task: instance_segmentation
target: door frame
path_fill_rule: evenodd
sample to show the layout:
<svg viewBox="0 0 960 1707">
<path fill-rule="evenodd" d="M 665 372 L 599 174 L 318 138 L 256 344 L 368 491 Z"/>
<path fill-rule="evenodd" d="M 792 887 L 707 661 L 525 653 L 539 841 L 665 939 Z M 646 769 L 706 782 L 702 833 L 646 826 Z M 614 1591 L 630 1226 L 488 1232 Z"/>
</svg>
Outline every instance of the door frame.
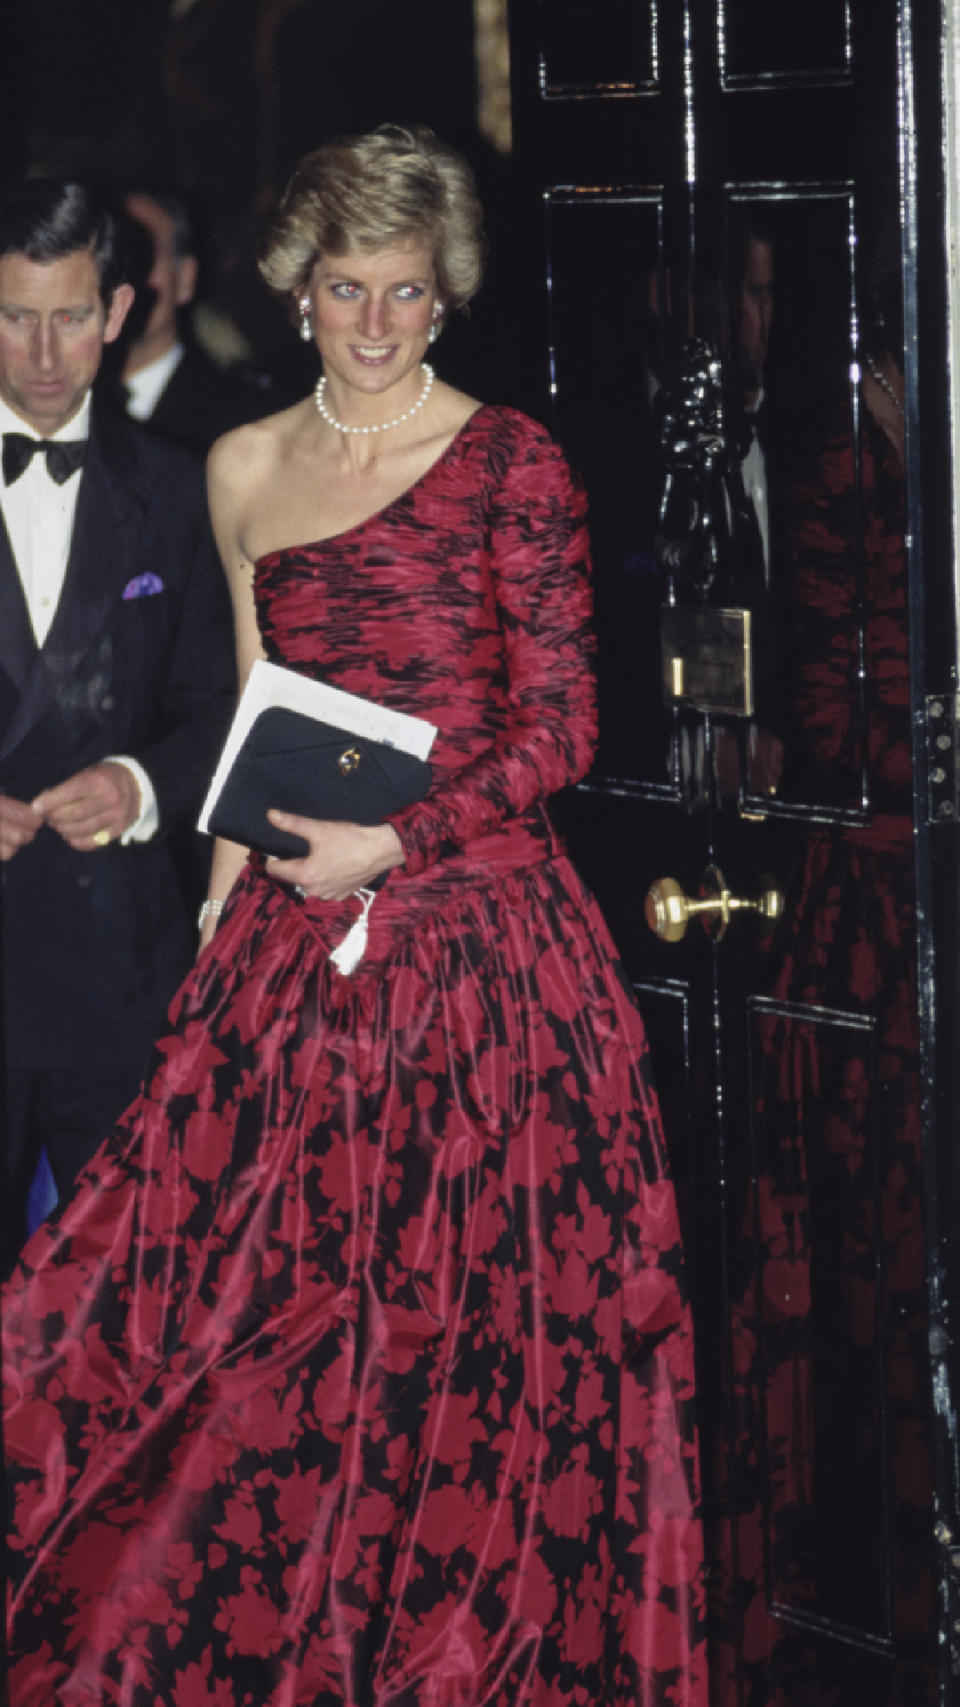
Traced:
<svg viewBox="0 0 960 1707">
<path fill-rule="evenodd" d="M 914 523 L 911 578 L 911 670 L 914 686 L 914 766 L 916 798 L 918 993 L 927 1220 L 927 1257 L 935 1500 L 932 1544 L 936 1551 L 942 1702 L 949 1707 L 960 1668 L 960 1339 L 954 1325 L 960 1306 L 960 1026 L 960 798 L 957 794 L 960 555 L 960 0 L 942 0 L 939 8 L 925 10 L 921 0 L 904 0 L 901 10 L 901 172 L 908 440 L 907 457 L 908 512 Z M 945 786 L 940 787 L 933 726 L 942 711 L 951 737 Z M 937 70 L 939 100 L 932 100 Z"/>
</svg>

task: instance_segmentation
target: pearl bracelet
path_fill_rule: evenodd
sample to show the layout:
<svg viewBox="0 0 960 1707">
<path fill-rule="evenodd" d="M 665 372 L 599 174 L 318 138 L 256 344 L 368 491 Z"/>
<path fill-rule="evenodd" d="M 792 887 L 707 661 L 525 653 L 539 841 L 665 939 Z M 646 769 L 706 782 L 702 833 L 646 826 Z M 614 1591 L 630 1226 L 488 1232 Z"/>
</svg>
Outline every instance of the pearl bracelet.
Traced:
<svg viewBox="0 0 960 1707">
<path fill-rule="evenodd" d="M 220 917 L 224 907 L 224 901 L 220 899 L 206 899 L 200 909 L 198 919 L 198 927 L 201 931 L 207 918 L 211 916 Z"/>
</svg>

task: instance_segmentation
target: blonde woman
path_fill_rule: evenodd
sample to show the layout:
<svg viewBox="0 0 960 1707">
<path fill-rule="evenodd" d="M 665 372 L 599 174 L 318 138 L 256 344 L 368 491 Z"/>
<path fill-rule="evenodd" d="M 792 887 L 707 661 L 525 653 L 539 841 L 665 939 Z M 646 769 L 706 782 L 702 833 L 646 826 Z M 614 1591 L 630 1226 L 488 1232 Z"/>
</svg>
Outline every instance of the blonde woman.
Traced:
<svg viewBox="0 0 960 1707">
<path fill-rule="evenodd" d="M 446 317 L 464 306 L 480 281 L 480 214 L 466 164 L 427 132 L 388 128 L 324 147 L 300 165 L 264 246 L 263 274 L 291 304 L 323 363 L 316 391 L 292 409 L 222 439 L 210 457 L 211 511 L 234 601 L 241 674 L 261 656 L 438 725 L 429 793 L 383 823 L 363 826 L 273 813 L 310 851 L 287 861 L 218 845 L 198 967 L 183 989 L 144 1091 L 60 1221 L 37 1234 L 9 1299 L 7 1363 L 17 1396 L 6 1422 L 13 1467 L 13 1659 L 22 1699 L 323 1706 L 704 1703 L 691 1349 L 677 1222 L 641 1025 L 602 921 L 560 847 L 544 801 L 587 770 L 595 737 L 584 495 L 546 432 L 514 410 L 483 405 L 435 379 L 425 359 Z M 365 953 L 350 973 L 330 959 L 376 883 Z"/>
</svg>

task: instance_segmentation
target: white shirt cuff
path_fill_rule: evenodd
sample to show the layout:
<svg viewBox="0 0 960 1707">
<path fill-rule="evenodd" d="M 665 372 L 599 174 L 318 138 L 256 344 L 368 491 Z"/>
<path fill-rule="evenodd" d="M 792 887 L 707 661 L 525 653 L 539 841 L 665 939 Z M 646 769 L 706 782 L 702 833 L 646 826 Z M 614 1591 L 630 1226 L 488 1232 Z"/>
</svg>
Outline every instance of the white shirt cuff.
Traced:
<svg viewBox="0 0 960 1707">
<path fill-rule="evenodd" d="M 140 806 L 139 814 L 133 823 L 124 831 L 119 839 L 122 846 L 133 842 L 145 842 L 155 835 L 159 827 L 159 813 L 155 794 L 149 778 L 138 761 L 126 755 L 111 755 L 107 762 L 120 764 L 130 772 L 138 786 Z"/>
</svg>

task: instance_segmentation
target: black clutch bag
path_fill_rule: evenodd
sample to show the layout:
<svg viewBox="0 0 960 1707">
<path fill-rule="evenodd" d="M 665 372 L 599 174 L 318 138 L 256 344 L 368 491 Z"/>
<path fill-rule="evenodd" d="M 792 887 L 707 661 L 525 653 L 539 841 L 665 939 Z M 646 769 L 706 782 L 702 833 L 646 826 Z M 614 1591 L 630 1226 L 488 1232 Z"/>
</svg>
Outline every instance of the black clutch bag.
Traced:
<svg viewBox="0 0 960 1707">
<path fill-rule="evenodd" d="M 302 838 L 276 828 L 266 818 L 270 808 L 315 818 L 372 825 L 424 797 L 431 783 L 431 767 L 427 761 L 384 742 L 354 734 L 287 707 L 272 706 L 259 712 L 246 734 L 203 827 L 214 834 L 279 858 L 293 858 L 308 854 L 309 846 Z"/>
</svg>

